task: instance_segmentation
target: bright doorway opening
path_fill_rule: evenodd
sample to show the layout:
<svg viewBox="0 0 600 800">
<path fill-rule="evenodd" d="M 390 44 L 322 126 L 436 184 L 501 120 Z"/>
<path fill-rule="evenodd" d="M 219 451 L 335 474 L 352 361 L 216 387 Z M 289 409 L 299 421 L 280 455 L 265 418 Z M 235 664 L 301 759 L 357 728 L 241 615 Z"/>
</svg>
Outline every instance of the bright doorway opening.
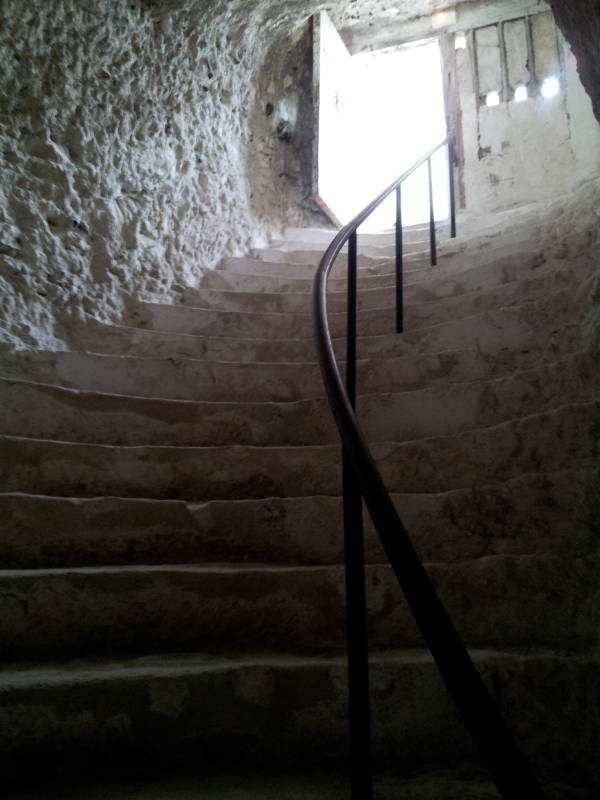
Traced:
<svg viewBox="0 0 600 800">
<path fill-rule="evenodd" d="M 446 128 L 440 47 L 436 38 L 393 49 L 350 56 L 328 17 L 321 14 L 318 74 L 318 150 L 316 199 L 334 221 L 345 224 L 383 189 L 446 136 Z M 403 184 L 403 222 L 407 225 L 423 223 L 430 219 L 426 163 Z M 447 150 L 443 147 L 432 160 L 434 207 L 436 219 L 441 220 L 448 216 L 448 181 Z M 395 218 L 395 199 L 391 196 L 360 230 L 383 230 L 392 228 Z"/>
</svg>

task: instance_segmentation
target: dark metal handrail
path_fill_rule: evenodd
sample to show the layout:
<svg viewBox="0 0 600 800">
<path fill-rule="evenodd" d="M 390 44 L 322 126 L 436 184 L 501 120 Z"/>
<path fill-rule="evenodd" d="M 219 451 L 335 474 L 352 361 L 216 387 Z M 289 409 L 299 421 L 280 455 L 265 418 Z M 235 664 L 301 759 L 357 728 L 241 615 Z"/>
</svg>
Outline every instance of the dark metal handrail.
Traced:
<svg viewBox="0 0 600 800">
<path fill-rule="evenodd" d="M 326 392 L 343 444 L 344 531 L 346 570 L 348 665 L 352 800 L 372 800 L 367 625 L 362 518 L 362 497 L 366 504 L 384 549 L 422 634 L 452 697 L 504 800 L 543 800 L 545 796 L 497 709 L 437 594 L 387 491 L 355 414 L 357 249 L 357 229 L 393 191 L 397 191 L 396 261 L 397 265 L 397 329 L 402 331 L 402 257 L 401 184 L 427 161 L 430 190 L 430 233 L 432 264 L 435 260 L 435 224 L 431 191 L 431 158 L 441 147 L 449 146 L 451 236 L 455 236 L 454 156 L 451 138 L 447 138 L 424 156 L 377 197 L 336 235 L 323 256 L 315 277 L 313 296 L 317 351 Z M 348 330 L 345 386 L 336 360 L 327 316 L 327 283 L 334 261 L 347 242 L 348 246 Z"/>
</svg>

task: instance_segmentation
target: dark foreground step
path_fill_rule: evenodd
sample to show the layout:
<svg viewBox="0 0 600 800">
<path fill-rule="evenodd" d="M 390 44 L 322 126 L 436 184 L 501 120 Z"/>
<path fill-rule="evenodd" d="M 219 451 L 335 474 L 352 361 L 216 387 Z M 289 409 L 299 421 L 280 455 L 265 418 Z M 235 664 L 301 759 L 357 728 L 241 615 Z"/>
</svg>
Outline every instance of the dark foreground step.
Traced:
<svg viewBox="0 0 600 800">
<path fill-rule="evenodd" d="M 249 772 L 237 770 L 225 770 L 219 776 L 208 771 L 198 778 L 148 777 L 148 765 L 144 765 L 145 777 L 137 780 L 123 778 L 119 780 L 89 776 L 66 784 L 64 780 L 43 781 L 43 800 L 167 800 L 277 800 L 348 800 L 350 789 L 348 774 L 340 769 L 310 768 L 304 772 L 276 769 Z M 462 768 L 450 769 L 433 768 L 416 776 L 413 770 L 407 769 L 405 774 L 376 766 L 373 783 L 377 800 L 498 800 L 499 796 L 497 790 L 483 771 L 466 764 Z M 554 783 L 543 786 L 548 800 L 598 800 L 594 789 L 569 786 Z M 11 800 L 41 800 L 41 795 L 32 789 L 13 792 Z M 133 764 L 130 772 L 136 772 Z"/>
<path fill-rule="evenodd" d="M 155 765 L 191 765 L 198 771 L 225 760 L 231 770 L 231 753 L 235 753 L 236 770 L 243 764 L 300 764 L 304 767 L 346 755 L 346 673 L 343 657 L 256 654 L 168 655 L 118 660 L 63 662 L 36 668 L 20 664 L 0 671 L 0 760 L 4 779 L 23 776 L 26 765 L 35 761 L 38 772 L 46 767 L 86 771 L 94 765 L 115 770 L 142 758 Z M 596 656 L 577 656 L 548 652 L 519 652 L 474 651 L 472 656 L 539 776 L 567 783 L 575 777 L 580 781 L 598 774 L 597 743 L 600 732 L 596 710 L 600 702 L 599 663 Z M 430 657 L 422 651 L 390 652 L 371 657 L 371 688 L 375 754 L 399 766 L 439 763 L 453 766 L 473 756 L 473 749 Z"/>
<path fill-rule="evenodd" d="M 294 567 L 228 564 L 224 565 L 188 565 L 126 566 L 0 571 L 0 596 L 4 597 L 0 628 L 2 659 L 49 658 L 198 649 L 226 645 L 232 648 L 317 651 L 323 648 L 343 648 L 345 636 L 344 570 L 342 566 Z M 450 616 L 464 640 L 469 646 L 594 648 L 598 641 L 597 577 L 600 560 L 594 555 L 579 559 L 543 556 L 496 556 L 452 564 L 428 564 L 427 570 Z M 366 572 L 370 643 L 376 647 L 416 647 L 424 644 L 390 566 L 369 565 Z"/>
<path fill-rule="evenodd" d="M 116 497 L 82 498 L 54 497 L 17 493 L 0 495 L 0 568 L 8 569 L 109 564 L 205 562 L 256 562 L 304 565 L 342 563 L 342 509 L 340 497 L 317 496 L 220 501 L 197 504 L 174 500 L 154 500 Z M 396 494 L 393 500 L 423 560 L 449 563 L 488 555 L 537 553 L 582 555 L 596 546 L 598 471 L 580 471 L 527 474 L 503 483 L 436 494 Z M 366 561 L 377 564 L 385 560 L 366 514 Z"/>
</svg>

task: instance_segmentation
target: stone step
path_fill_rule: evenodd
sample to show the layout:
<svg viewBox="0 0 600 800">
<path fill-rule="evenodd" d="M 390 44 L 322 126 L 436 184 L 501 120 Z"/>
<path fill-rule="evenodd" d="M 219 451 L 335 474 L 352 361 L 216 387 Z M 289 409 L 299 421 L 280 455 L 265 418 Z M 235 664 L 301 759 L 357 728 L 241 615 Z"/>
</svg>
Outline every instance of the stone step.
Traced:
<svg viewBox="0 0 600 800">
<path fill-rule="evenodd" d="M 54 781 L 47 776 L 44 781 L 44 800 L 166 800 L 262 800 L 347 800 L 350 790 L 348 772 L 342 773 L 337 765 L 335 769 L 318 768 L 312 767 L 304 772 L 277 769 L 254 770 L 250 772 L 237 770 L 233 775 L 225 768 L 221 774 L 206 770 L 199 778 L 166 778 L 160 774 L 153 779 L 147 768 L 143 779 L 112 778 L 103 771 L 101 775 L 89 775 L 81 782 L 74 775 L 66 784 L 64 776 Z M 487 800 L 498 800 L 498 791 L 484 772 L 468 764 L 455 768 L 430 768 L 421 775 L 407 767 L 406 774 L 377 766 L 373 778 L 373 784 L 378 800 Z M 555 782 L 543 786 L 547 800 L 596 800 L 596 791 Z M 40 800 L 40 794 L 25 789 L 12 796 L 10 800 Z M 31 787 L 31 775 L 24 784 Z M 134 763 L 130 772 L 136 772 Z"/>
<path fill-rule="evenodd" d="M 283 261 L 270 261 L 244 256 L 225 258 L 214 271 L 227 275 L 244 275 L 278 279 L 307 280 L 314 280 L 321 254 L 316 252 L 313 256 L 314 263 L 287 263 Z M 392 279 L 395 274 L 395 261 L 389 257 L 376 259 L 359 258 L 358 276 L 361 286 L 373 288 Z M 339 256 L 331 272 L 332 289 L 345 287 L 347 271 L 346 256 Z M 409 275 L 422 276 L 428 264 L 421 255 L 417 258 L 410 256 L 406 262 L 406 270 Z"/>
<path fill-rule="evenodd" d="M 266 265 L 279 265 L 280 270 L 303 268 L 316 269 L 327 248 L 309 248 L 301 247 L 295 250 L 291 247 L 283 249 L 277 246 L 252 249 L 246 258 L 249 261 L 261 262 Z M 368 246 L 358 249 L 357 262 L 359 267 L 372 267 L 395 257 L 395 246 Z M 425 242 L 407 243 L 405 250 L 405 261 L 426 264 L 430 259 L 429 240 Z M 341 252 L 338 258 L 345 261 L 347 256 L 347 247 L 345 252 Z M 225 259 L 220 268 L 228 269 L 229 259 Z M 440 252 L 443 252 L 444 243 L 440 243 Z"/>
<path fill-rule="evenodd" d="M 475 348 L 486 357 L 520 350 L 525 356 L 530 349 L 551 347 L 556 355 L 581 348 L 586 335 L 581 321 L 595 308 L 595 290 L 597 279 L 592 278 L 581 283 L 576 293 L 565 290 L 558 290 L 546 296 L 530 299 L 518 305 L 512 305 L 474 313 L 470 316 L 408 330 L 400 335 L 384 335 L 377 337 L 359 336 L 358 355 L 365 358 L 371 357 L 376 349 L 380 356 L 432 353 Z"/>
<path fill-rule="evenodd" d="M 479 275 L 473 272 L 455 281 L 429 281 L 407 288 L 405 304 L 405 326 L 407 330 L 430 324 L 435 324 L 462 318 L 483 312 L 521 304 L 569 290 L 581 283 L 591 286 L 595 281 L 595 270 L 590 261 L 581 261 L 559 266 L 556 262 L 547 263 L 533 271 L 505 267 L 502 262 L 482 268 Z"/>
<path fill-rule="evenodd" d="M 230 649 L 318 650 L 345 646 L 345 582 L 343 565 L 305 567 L 251 564 L 168 565 L 160 564 L 0 571 L 0 593 L 4 599 L 0 627 L 3 660 L 117 654 L 135 652 L 187 650 L 222 646 L 225 641 Z M 598 645 L 596 588 L 600 556 L 596 554 L 579 559 L 544 556 L 496 556 L 452 564 L 427 564 L 426 569 L 445 607 L 467 646 L 593 648 Z M 366 571 L 369 640 L 372 647 L 423 647 L 423 642 L 393 571 L 388 565 L 368 565 Z"/>
<path fill-rule="evenodd" d="M 403 256 L 403 270 L 406 282 L 410 283 L 434 276 L 443 279 L 500 261 L 516 264 L 542 258 L 530 243 L 525 239 L 499 243 L 487 248 L 469 251 L 453 245 L 440 249 L 436 266 L 431 264 L 429 251 L 406 251 Z M 242 275 L 271 276 L 277 278 L 314 279 L 323 251 L 307 251 L 291 252 L 270 250 L 263 253 L 263 257 L 258 256 L 241 256 L 224 258 L 215 271 Z M 373 257 L 359 254 L 357 260 L 359 285 L 377 287 L 375 279 L 394 278 L 396 270 L 395 248 L 379 248 L 379 255 Z M 331 289 L 345 285 L 347 270 L 347 254 L 341 253 L 336 259 L 330 273 Z"/>
<path fill-rule="evenodd" d="M 247 274 L 234 271 L 230 268 L 207 270 L 203 275 L 199 287 L 222 291 L 240 291 L 282 293 L 311 293 L 313 286 L 315 269 L 313 273 L 306 271 L 304 277 L 296 277 L 285 274 Z M 387 288 L 393 291 L 395 279 L 391 273 L 389 274 L 360 277 L 359 281 L 360 291 Z M 331 278 L 328 289 L 333 292 L 341 292 L 346 290 L 347 281 L 345 277 Z"/>
<path fill-rule="evenodd" d="M 329 405 L 325 398 L 284 403 L 197 402 L 86 392 L 45 384 L 0 378 L 0 402 L 4 410 L 0 433 L 44 439 L 123 445 L 184 445 L 207 446 L 235 444 L 256 445 L 306 445 L 335 443 L 338 439 Z M 549 410 L 561 404 L 600 400 L 600 375 L 595 354 L 580 353 L 540 367 L 487 380 L 455 382 L 394 393 L 377 393 L 359 396 L 357 401 L 358 415 L 368 439 L 399 441 L 494 425 L 507 420 Z"/>
<path fill-rule="evenodd" d="M 509 226 L 510 230 L 522 235 L 528 234 L 539 225 L 539 208 L 521 206 L 517 209 L 511 209 L 488 215 L 479 214 L 472 217 L 463 213 L 457 214 L 457 240 L 469 243 L 485 240 L 492 236 L 504 236 Z M 277 246 L 286 249 L 294 242 L 302 245 L 297 249 L 326 248 L 340 229 L 300 228 L 291 226 L 285 229 L 282 240 L 272 241 L 271 246 Z M 357 234 L 359 246 L 392 246 L 395 240 L 395 229 L 391 224 L 389 229 L 376 232 L 364 232 L 359 229 Z M 403 239 L 410 242 L 419 241 L 429 242 L 429 222 L 403 227 Z M 436 229 L 439 240 L 446 238 L 449 231 L 449 220 L 436 220 Z"/>
<path fill-rule="evenodd" d="M 218 501 L 197 504 L 180 501 L 113 497 L 73 498 L 12 493 L 0 495 L 0 569 L 139 563 L 222 562 L 267 562 L 304 565 L 341 563 L 343 557 L 341 497 L 317 496 Z M 394 503 L 421 557 L 426 561 L 451 562 L 491 555 L 541 553 L 585 554 L 595 545 L 594 522 L 597 511 L 597 471 L 583 470 L 526 474 L 501 483 L 439 493 L 394 494 Z M 387 561 L 368 517 L 365 513 L 366 562 L 379 563 Z"/>
<path fill-rule="evenodd" d="M 324 398 L 286 403 L 247 403 L 175 400 L 89 392 L 44 384 L 0 378 L 0 399 L 4 412 L 0 427 L 0 433 L 35 438 L 119 445 L 212 446 L 238 444 L 259 446 L 278 445 L 294 446 L 335 443 L 338 438 L 328 404 Z"/>
<path fill-rule="evenodd" d="M 303 772 L 296 769 L 267 768 L 249 771 L 236 769 L 234 773 L 226 769 L 220 772 L 203 768 L 201 777 L 166 778 L 160 774 L 152 778 L 153 771 L 146 767 L 143 779 L 111 778 L 111 774 L 89 775 L 79 782 L 73 774 L 67 782 L 64 776 L 53 781 L 46 775 L 43 786 L 44 800 L 163 800 L 274 800 L 347 800 L 350 791 L 349 776 L 337 764 L 332 768 L 311 766 Z M 497 791 L 488 779 L 468 765 L 458 769 L 432 768 L 419 776 L 408 770 L 406 775 L 377 766 L 373 781 L 378 800 L 430 800 L 434 795 L 436 800 L 498 800 Z M 596 800 L 592 795 L 567 795 L 568 787 L 554 787 L 546 791 L 549 800 Z M 32 775 L 24 780 L 22 776 L 19 785 L 28 787 L 11 796 L 11 800 L 40 800 L 39 789 L 31 793 Z M 135 761 L 128 770 L 135 774 Z"/>
<path fill-rule="evenodd" d="M 466 303 L 473 309 L 507 305 L 573 285 L 574 281 L 593 273 L 593 264 L 583 258 L 571 264 L 556 259 L 540 263 L 540 258 L 534 257 L 515 266 L 514 259 L 504 259 L 462 274 L 460 280 L 442 280 L 434 275 L 415 283 L 405 282 L 404 292 L 407 316 L 422 303 L 446 301 L 451 313 L 466 314 L 452 307 L 452 300 L 456 303 Z M 295 293 L 224 291 L 186 287 L 180 294 L 181 304 L 230 311 L 254 310 L 258 313 L 312 313 L 313 297 L 309 290 Z M 394 293 L 392 286 L 381 289 L 362 290 L 358 295 L 358 309 L 363 310 L 371 308 L 383 308 L 393 303 Z M 346 306 L 346 293 L 342 292 L 328 292 L 328 307 L 331 313 L 344 313 Z M 529 264 L 524 274 L 523 263 Z"/>
<path fill-rule="evenodd" d="M 200 401 L 233 402 L 283 402 L 314 398 L 324 395 L 319 367 L 316 363 L 207 362 L 199 359 L 116 356 L 90 353 L 29 351 L 25 355 L 15 354 L 4 358 L 3 372 L 6 377 L 27 379 L 40 383 L 52 383 L 85 391 L 154 398 Z"/>
<path fill-rule="evenodd" d="M 87 349 L 95 352 L 94 341 L 102 341 L 100 352 L 120 352 L 159 355 L 161 351 L 173 355 L 228 361 L 288 361 L 315 360 L 312 344 L 314 321 L 312 314 L 282 314 L 264 315 L 257 313 L 218 312 L 217 321 L 224 318 L 225 335 L 205 337 L 202 333 L 205 327 L 209 330 L 213 313 L 199 308 L 140 303 L 132 321 L 148 328 L 115 328 L 105 339 L 98 336 L 97 326 L 91 326 L 88 334 L 77 337 Z M 434 332 L 437 326 L 448 325 L 447 331 L 463 330 L 469 334 L 449 346 L 453 349 L 468 347 L 480 318 L 483 327 L 491 317 L 495 325 L 510 324 L 516 313 L 526 320 L 530 313 L 536 316 L 537 326 L 551 325 L 554 331 L 558 320 L 560 327 L 578 320 L 592 307 L 597 278 L 571 272 L 559 280 L 556 274 L 546 276 L 549 280 L 536 279 L 529 291 L 519 292 L 520 284 L 508 284 L 492 292 L 477 292 L 408 306 L 405 310 L 405 333 L 399 340 L 395 330 L 395 310 L 391 307 L 359 311 L 357 322 L 359 337 L 368 348 L 359 343 L 359 356 L 375 358 L 381 345 L 396 352 L 407 342 Z M 329 313 L 329 324 L 338 352 L 343 353 L 346 328 L 346 313 Z M 564 287 L 575 279 L 579 287 L 574 299 L 572 290 Z M 244 337 L 245 326 L 250 327 L 252 335 L 260 338 Z M 182 352 L 168 349 L 181 344 Z M 442 342 L 439 349 L 449 349 Z"/>
<path fill-rule="evenodd" d="M 289 314 L 267 314 L 250 311 L 214 311 L 209 309 L 153 303 L 141 303 L 127 315 L 126 321 L 133 326 L 203 336 L 275 340 L 280 339 L 309 339 L 313 336 L 314 324 L 311 313 Z M 334 335 L 340 336 L 345 321 L 341 315 L 333 315 Z M 384 331 L 383 325 L 377 326 L 376 334 Z"/>
<path fill-rule="evenodd" d="M 108 355 L 132 355 L 144 357 L 185 358 L 219 362 L 220 361 L 273 363 L 280 362 L 295 363 L 315 360 L 313 342 L 309 339 L 291 339 L 241 338 L 214 336 L 206 336 L 122 325 L 105 324 L 89 318 L 84 324 L 72 327 L 69 339 L 77 350 Z"/>
<path fill-rule="evenodd" d="M 243 765 L 316 764 L 347 756 L 346 672 L 342 656 L 302 656 L 259 653 L 244 654 L 168 654 L 112 660 L 57 661 L 40 667 L 8 666 L 0 672 L 0 757 L 4 780 L 23 775 L 26 764 L 60 766 L 63 774 L 78 768 L 85 774 L 95 767 L 131 767 L 132 759 L 143 759 L 152 768 L 161 764 L 173 774 L 173 766 L 192 765 L 195 772 L 213 767 L 234 751 L 237 769 Z M 579 782 L 595 778 L 598 722 L 592 711 L 600 701 L 595 677 L 599 667 L 597 657 L 543 651 L 509 652 L 473 650 L 472 657 L 538 776 L 555 780 L 577 775 Z M 474 749 L 428 654 L 417 650 L 371 655 L 371 695 L 375 756 L 401 765 L 456 764 L 474 757 Z M 441 800 L 435 789 L 429 797 Z"/>
<path fill-rule="evenodd" d="M 293 497 L 320 494 L 337 496 L 340 492 L 339 446 L 335 445 L 292 447 L 169 447 L 147 446 L 131 447 L 84 444 L 3 436 L 0 440 L 2 455 L 0 486 L 6 491 L 82 497 L 104 495 L 194 500 Z M 508 480 L 524 473 L 539 471 L 557 471 L 598 464 L 600 442 L 597 434 L 600 403 L 570 405 L 491 427 L 413 441 L 375 443 L 370 447 L 390 492 L 441 492 Z"/>
<path fill-rule="evenodd" d="M 492 288 L 499 284 L 528 277 L 547 263 L 547 257 L 534 247 L 521 246 L 521 248 L 507 247 L 466 255 L 460 252 L 443 254 L 434 268 L 427 263 L 412 266 L 408 261 L 404 273 L 404 283 L 417 289 L 422 286 L 437 290 L 441 296 L 483 288 Z M 293 273 L 279 269 L 277 264 L 266 275 L 261 262 L 252 262 L 245 272 L 238 271 L 235 265 L 241 263 L 244 259 L 228 262 L 228 269 L 207 270 L 202 277 L 201 287 L 215 290 L 278 293 L 311 293 L 317 268 L 309 265 L 295 267 Z M 361 267 L 358 274 L 359 297 L 363 292 L 386 288 L 392 292 L 395 281 L 395 267 L 392 258 L 367 268 Z M 328 288 L 331 293 L 345 292 L 347 284 L 343 263 L 335 266 L 334 276 L 329 279 Z M 561 260 L 550 257 L 550 263 L 560 266 Z M 587 263 L 589 257 L 582 260 Z"/>
<path fill-rule="evenodd" d="M 201 307 L 147 303 L 139 303 L 128 312 L 128 324 L 138 327 L 205 336 L 243 338 L 309 338 L 313 335 L 314 325 L 312 310 L 305 309 L 305 313 L 266 313 L 259 311 L 217 311 Z M 405 329 L 410 331 L 446 322 L 450 322 L 490 310 L 524 303 L 533 299 L 564 297 L 571 291 L 570 284 L 575 279 L 584 286 L 591 287 L 595 282 L 594 274 L 582 269 L 576 271 L 570 268 L 558 276 L 553 272 L 544 272 L 542 276 L 524 281 L 515 281 L 490 290 L 464 293 L 436 299 L 430 297 L 424 302 L 407 303 L 405 310 Z M 382 307 L 365 309 L 358 312 L 357 326 L 361 335 L 379 335 L 395 332 L 395 312 L 393 296 L 391 292 Z M 330 329 L 334 337 L 344 336 L 346 329 L 346 313 L 329 311 Z"/>
<path fill-rule="evenodd" d="M 358 418 L 369 441 L 399 441 L 449 435 L 461 431 L 490 427 L 508 421 L 545 412 L 567 404 L 600 401 L 600 372 L 596 354 L 582 353 L 563 358 L 553 363 L 527 370 L 510 372 L 496 379 L 469 382 L 443 383 L 422 389 L 362 395 L 357 400 Z"/>
<path fill-rule="evenodd" d="M 531 242 L 531 228 L 527 225 L 518 225 L 511 228 L 511 237 L 499 236 L 497 229 L 489 230 L 482 229 L 469 236 L 464 232 L 453 240 L 449 234 L 448 225 L 438 228 L 436 239 L 436 247 L 438 255 L 479 252 L 484 250 L 521 247 Z M 302 241 L 289 239 L 251 250 L 249 256 L 254 259 L 289 265 L 317 265 L 329 244 Z M 385 240 L 375 241 L 358 240 L 358 262 L 367 265 L 380 259 L 395 257 L 395 234 L 388 235 Z M 430 237 L 429 228 L 421 230 L 417 235 L 403 235 L 403 249 L 405 257 L 426 260 L 430 259 Z M 341 256 L 346 257 L 347 245 L 341 250 Z"/>
<path fill-rule="evenodd" d="M 324 250 L 338 233 L 340 229 L 310 228 L 301 228 L 290 226 L 284 230 L 282 239 L 274 240 L 270 245 L 285 248 L 291 243 L 300 243 L 307 248 L 320 247 Z M 390 229 L 377 232 L 357 232 L 359 245 L 372 246 L 388 245 L 393 244 L 395 237 L 395 231 L 391 226 Z M 429 234 L 429 224 L 418 224 L 403 227 L 403 236 L 407 241 L 422 240 L 427 238 Z M 443 232 L 448 226 L 442 222 L 436 224 L 437 231 Z"/>
<path fill-rule="evenodd" d="M 413 269 L 427 272 L 431 266 L 437 274 L 445 275 L 457 269 L 464 269 L 464 262 L 473 267 L 477 262 L 488 263 L 490 259 L 509 257 L 516 258 L 529 256 L 540 250 L 538 245 L 528 233 L 516 232 L 511 238 L 485 237 L 471 241 L 467 239 L 443 239 L 437 243 L 437 265 L 432 267 L 429 240 L 415 244 L 410 244 L 403 246 L 403 261 L 408 272 Z M 306 277 L 314 274 L 326 249 L 293 249 L 266 248 L 251 252 L 249 256 L 224 259 L 217 269 L 231 269 L 235 272 L 244 272 L 260 274 L 288 274 Z M 394 270 L 396 254 L 395 245 L 358 248 L 357 261 L 359 273 L 375 275 Z M 347 253 L 343 251 L 336 258 L 332 272 L 332 278 L 340 277 L 339 270 L 346 270 Z"/>
<path fill-rule="evenodd" d="M 269 244 L 263 248 L 255 248 L 250 253 L 253 257 L 270 260 L 272 254 L 291 253 L 295 255 L 300 252 L 305 253 L 313 252 L 320 258 L 329 245 L 316 242 L 308 242 L 301 239 L 289 239 Z M 380 241 L 358 241 L 358 253 L 372 259 L 391 257 L 395 256 L 395 237 L 392 233 Z M 430 253 L 429 229 L 421 231 L 418 237 L 403 235 L 403 250 L 405 254 L 421 253 L 427 257 Z M 438 232 L 437 247 L 442 246 L 450 238 L 446 230 Z M 346 254 L 348 249 L 346 244 L 340 253 Z"/>
<path fill-rule="evenodd" d="M 553 302 L 535 301 L 520 307 L 503 308 L 464 319 L 404 333 L 372 337 L 358 337 L 358 393 L 400 392 L 440 385 L 446 382 L 465 382 L 499 377 L 509 371 L 524 370 L 559 359 L 587 347 L 585 330 L 579 321 L 585 304 L 565 306 L 566 300 L 558 293 Z M 323 397 L 324 391 L 320 370 L 315 361 L 280 363 L 241 362 L 214 362 L 174 357 L 161 358 L 70 352 L 29 351 L 3 354 L 3 377 L 63 386 L 91 392 L 182 400 L 238 402 L 285 402 Z M 308 359 L 315 345 L 309 340 L 304 340 Z M 344 342 L 335 342 L 337 353 L 343 353 Z M 291 355 L 297 357 L 302 354 L 293 348 Z"/>
<path fill-rule="evenodd" d="M 132 326 L 201 336 L 258 339 L 299 339 L 312 337 L 314 325 L 311 314 L 266 314 L 249 311 L 232 312 L 190 307 L 152 303 L 139 303 L 126 317 L 127 324 Z"/>
<path fill-rule="evenodd" d="M 582 315 L 594 307 L 594 297 L 600 283 L 600 277 L 590 275 L 579 281 L 576 292 L 563 287 L 544 295 L 529 297 L 514 306 L 515 297 L 499 297 L 495 303 L 492 298 L 489 309 L 483 301 L 478 309 L 475 295 L 462 302 L 451 299 L 434 303 L 430 302 L 407 309 L 408 319 L 407 334 L 419 337 L 438 326 L 483 326 L 491 316 L 496 323 L 505 315 L 510 325 L 510 315 L 519 314 L 523 319 L 533 315 L 538 330 L 548 325 L 555 329 L 558 319 L 561 327 L 575 320 L 581 320 Z M 213 312 L 203 309 L 146 303 L 141 304 L 131 314 L 134 324 L 161 330 L 174 330 L 181 333 L 202 334 L 205 327 L 209 331 L 211 319 L 218 331 L 222 327 L 222 336 L 277 338 L 312 338 L 314 334 L 314 322 L 312 314 L 269 314 L 226 312 Z M 365 337 L 394 334 L 394 311 L 392 307 L 366 310 L 358 313 L 357 328 L 359 337 Z M 331 333 L 334 338 L 345 336 L 346 326 L 345 313 L 328 315 Z M 510 305 L 497 307 L 505 298 Z"/>
</svg>

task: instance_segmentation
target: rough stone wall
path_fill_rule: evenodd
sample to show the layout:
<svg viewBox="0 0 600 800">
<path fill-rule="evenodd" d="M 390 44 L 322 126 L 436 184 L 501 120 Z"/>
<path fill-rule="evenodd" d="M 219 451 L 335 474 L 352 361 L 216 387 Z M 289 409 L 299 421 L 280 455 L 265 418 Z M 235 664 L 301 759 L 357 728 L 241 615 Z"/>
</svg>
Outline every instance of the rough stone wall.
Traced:
<svg viewBox="0 0 600 800">
<path fill-rule="evenodd" d="M 2 7 L 0 58 L 5 73 L 0 92 L 1 121 L 0 188 L 2 273 L 0 279 L 2 320 L 12 328 L 4 337 L 19 339 L 26 344 L 47 343 L 61 333 L 54 320 L 62 312 L 106 315 L 118 310 L 123 292 L 164 293 L 175 281 L 192 282 L 200 265 L 212 265 L 224 253 L 244 250 L 252 235 L 245 174 L 248 130 L 244 113 L 252 101 L 251 77 L 259 39 L 258 20 L 235 29 L 224 10 L 218 24 L 198 25 L 191 14 L 175 10 L 161 16 L 143 3 L 119 0 L 110 3 L 56 0 L 24 5 L 20 0 L 4 0 Z"/>
<path fill-rule="evenodd" d="M 600 58 L 598 57 L 600 45 L 600 4 L 595 0 L 548 0 L 553 10 L 555 18 L 565 37 L 569 42 L 577 59 L 577 67 L 582 82 L 591 99 L 596 118 L 600 121 Z"/>
<path fill-rule="evenodd" d="M 545 199 L 571 191 L 582 181 L 600 173 L 600 129 L 593 115 L 591 105 L 578 79 L 571 54 L 556 29 L 551 12 L 499 24 L 488 25 L 469 33 L 467 49 L 456 51 L 453 58 L 456 68 L 461 122 L 464 182 L 466 193 L 466 210 L 474 212 L 486 212 Z M 541 95 L 541 85 L 547 77 L 555 77 L 561 82 L 558 96 L 546 98 Z M 514 91 L 518 85 L 528 86 L 529 98 L 523 102 L 514 102 Z M 499 105 L 487 106 L 484 99 L 489 91 L 499 91 Z M 531 40 L 532 58 L 528 56 L 527 31 Z"/>
<path fill-rule="evenodd" d="M 311 14 L 326 8 L 340 27 L 355 22 L 376 26 L 392 7 L 380 0 L 334 0 L 325 3 L 314 0 L 235 0 L 30 0 L 1 0 L 0 11 L 0 340 L 18 346 L 59 347 L 65 344 L 64 318 L 91 314 L 101 319 L 118 318 L 126 294 L 166 296 L 179 284 L 196 284 L 201 270 L 215 265 L 223 255 L 238 253 L 271 232 L 312 219 L 308 173 L 310 137 L 304 122 L 310 115 L 307 28 L 291 34 Z M 424 0 L 406 0 L 394 6 L 396 19 L 429 10 Z M 290 123 L 290 139 L 278 138 L 277 127 L 282 119 Z M 275 108 L 270 116 L 265 115 L 268 102 Z"/>
<path fill-rule="evenodd" d="M 291 33 L 276 40 L 267 53 L 256 83 L 256 98 L 251 119 L 251 144 L 249 149 L 248 174 L 251 190 L 250 205 L 263 230 L 272 228 L 275 221 L 295 226 L 312 225 L 327 226 L 332 224 L 318 209 L 312 199 L 313 121 L 312 74 L 312 25 L 309 19 Z"/>
<path fill-rule="evenodd" d="M 17 346 L 58 347 L 66 341 L 62 321 L 66 315 L 118 318 L 125 294 L 167 296 L 175 284 L 195 284 L 202 269 L 214 266 L 224 255 L 243 252 L 258 239 L 310 214 L 303 177 L 307 141 L 298 136 L 285 143 L 259 124 L 254 148 L 250 148 L 257 75 L 269 46 L 278 76 L 284 78 L 283 90 L 275 79 L 275 104 L 306 104 L 307 97 L 285 84 L 289 70 L 276 46 L 302 71 L 306 68 L 292 37 L 291 44 L 279 41 L 322 7 L 343 14 L 353 7 L 349 0 L 325 3 L 314 0 L 235 0 L 30 0 L 1 0 L 0 11 L 0 340 Z M 299 178 L 303 201 L 299 210 L 292 200 L 292 184 Z M 378 0 L 361 0 L 362 12 L 378 8 Z M 258 84 L 269 86 L 268 63 Z M 259 97 L 257 114 L 269 101 Z M 257 181 L 257 191 L 250 189 L 249 178 Z"/>
</svg>

